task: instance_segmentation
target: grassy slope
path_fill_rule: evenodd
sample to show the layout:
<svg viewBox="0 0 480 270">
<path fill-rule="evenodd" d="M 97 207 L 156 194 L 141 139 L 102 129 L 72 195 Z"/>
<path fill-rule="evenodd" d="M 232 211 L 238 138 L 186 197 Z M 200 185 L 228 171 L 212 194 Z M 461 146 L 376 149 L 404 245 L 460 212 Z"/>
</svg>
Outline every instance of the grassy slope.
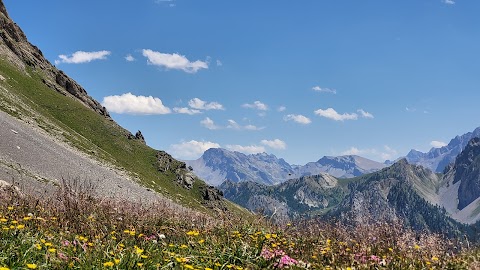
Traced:
<svg viewBox="0 0 480 270">
<path fill-rule="evenodd" d="M 174 175 L 159 173 L 154 166 L 155 160 L 155 150 L 135 140 L 128 140 L 124 129 L 113 122 L 99 115 L 72 98 L 61 94 L 49 88 L 42 83 L 42 74 L 37 71 L 29 70 L 29 76 L 20 72 L 3 59 L 0 62 L 0 72 L 7 80 L 1 83 L 9 92 L 0 91 L 0 100 L 9 106 L 0 106 L 1 109 L 16 117 L 27 116 L 34 119 L 41 128 L 53 134 L 61 134 L 65 141 L 85 152 L 102 160 L 106 160 L 118 167 L 123 168 L 133 176 L 137 176 L 141 184 L 173 199 L 186 206 L 198 209 L 204 208 L 200 205 L 202 199 L 199 187 L 206 184 L 197 180 L 192 191 L 181 188 L 174 183 Z M 21 104 L 17 101 L 11 101 L 10 94 L 21 100 Z"/>
</svg>

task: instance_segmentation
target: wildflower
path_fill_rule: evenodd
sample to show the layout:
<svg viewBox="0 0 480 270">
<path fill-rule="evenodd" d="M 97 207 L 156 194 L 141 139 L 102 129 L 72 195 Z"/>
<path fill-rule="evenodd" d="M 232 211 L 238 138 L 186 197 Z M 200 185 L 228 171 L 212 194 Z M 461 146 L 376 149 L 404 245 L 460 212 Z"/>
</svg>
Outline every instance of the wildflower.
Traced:
<svg viewBox="0 0 480 270">
<path fill-rule="evenodd" d="M 183 249 L 189 248 L 188 247 L 188 246 L 184 244 L 179 247 Z"/>
<path fill-rule="evenodd" d="M 136 254 L 139 255 L 143 253 L 144 251 L 144 250 L 136 246 L 134 246 Z"/>
<path fill-rule="evenodd" d="M 420 246 L 416 244 L 414 247 L 417 251 L 418 250 L 420 249 Z"/>
<path fill-rule="evenodd" d="M 27 268 L 30 269 L 36 269 L 37 267 L 37 265 L 33 263 L 31 264 L 26 264 Z"/>
<path fill-rule="evenodd" d="M 55 248 L 52 248 L 48 249 L 48 252 L 53 253 L 57 252 L 56 251 L 56 249 Z"/>
<path fill-rule="evenodd" d="M 159 239 L 164 239 L 167 237 L 163 234 L 160 234 L 158 235 Z"/>
<path fill-rule="evenodd" d="M 26 216 L 28 217 L 24 217 L 23 220 L 26 221 L 30 220 L 33 218 L 30 216 Z"/>
<path fill-rule="evenodd" d="M 271 238 L 271 234 L 266 234 L 265 237 L 266 239 L 270 239 Z"/>
<path fill-rule="evenodd" d="M 60 252 L 59 251 L 58 256 L 59 258 L 63 260 L 68 261 L 69 258 L 64 253 Z"/>
<path fill-rule="evenodd" d="M 19 229 L 24 229 L 25 227 L 25 225 L 21 224 L 19 224 L 19 226 L 18 224 L 16 228 Z"/>
<path fill-rule="evenodd" d="M 71 243 L 67 240 L 64 240 L 62 243 L 63 246 L 69 246 L 70 244 Z"/>
<path fill-rule="evenodd" d="M 438 257 L 434 256 L 432 257 L 432 261 L 437 261 L 440 259 Z"/>
<path fill-rule="evenodd" d="M 206 240 L 202 239 L 198 241 L 199 244 L 203 244 L 205 241 Z"/>
<path fill-rule="evenodd" d="M 114 265 L 114 263 L 110 261 L 106 262 L 102 265 L 105 267 L 113 267 Z"/>
<path fill-rule="evenodd" d="M 12 206 L 8 206 L 7 209 L 11 211 L 12 210 L 14 210 L 14 207 Z"/>
<path fill-rule="evenodd" d="M 192 265 L 186 264 L 185 263 L 184 268 L 189 269 L 194 269 L 194 267 Z"/>
<path fill-rule="evenodd" d="M 143 263 L 137 263 L 138 268 L 139 267 L 142 267 L 143 265 Z"/>
<path fill-rule="evenodd" d="M 9 268 L 5 267 L 0 267 L 0 270 L 11 270 Z"/>
<path fill-rule="evenodd" d="M 114 262 L 115 264 L 119 264 L 121 260 L 119 259 L 114 259 Z"/>
<path fill-rule="evenodd" d="M 47 247 L 53 246 L 52 245 L 52 243 L 48 242 L 46 242 L 43 244 Z"/>
<path fill-rule="evenodd" d="M 37 250 L 41 250 L 42 248 L 43 247 L 39 244 L 35 244 L 35 246 Z"/>
<path fill-rule="evenodd" d="M 2 218 L 1 217 L 0 222 L 5 223 L 9 220 L 6 220 L 8 219 Z"/>
<path fill-rule="evenodd" d="M 141 255 L 141 258 L 144 259 L 148 258 L 148 256 L 146 255 Z"/>
<path fill-rule="evenodd" d="M 204 270 L 214 270 L 212 268 L 206 267 L 205 266 Z M 1 270 L 1 269 L 0 268 L 0 270 Z"/>
<path fill-rule="evenodd" d="M 189 236 L 198 236 L 199 235 L 199 231 L 195 230 L 191 230 L 193 231 L 188 231 L 186 234 Z"/>
</svg>

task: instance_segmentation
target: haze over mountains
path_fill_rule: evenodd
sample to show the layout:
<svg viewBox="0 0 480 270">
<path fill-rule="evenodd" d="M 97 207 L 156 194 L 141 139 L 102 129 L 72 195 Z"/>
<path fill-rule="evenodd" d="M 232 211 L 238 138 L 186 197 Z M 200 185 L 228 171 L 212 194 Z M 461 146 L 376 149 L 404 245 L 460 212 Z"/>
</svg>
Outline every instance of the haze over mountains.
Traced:
<svg viewBox="0 0 480 270">
<path fill-rule="evenodd" d="M 283 158 L 278 158 L 274 155 L 264 153 L 247 155 L 242 153 L 219 148 L 213 148 L 206 151 L 199 159 L 191 161 L 186 161 L 187 165 L 191 166 L 196 174 L 210 184 L 215 185 L 219 185 L 227 179 L 234 182 L 249 181 L 271 185 L 282 183 L 288 179 L 295 178 L 323 173 L 327 173 L 338 178 L 348 178 L 357 176 L 376 171 L 385 167 L 387 165 L 354 155 L 335 157 L 325 156 L 317 161 L 308 163 L 302 166 L 289 164 Z"/>
</svg>

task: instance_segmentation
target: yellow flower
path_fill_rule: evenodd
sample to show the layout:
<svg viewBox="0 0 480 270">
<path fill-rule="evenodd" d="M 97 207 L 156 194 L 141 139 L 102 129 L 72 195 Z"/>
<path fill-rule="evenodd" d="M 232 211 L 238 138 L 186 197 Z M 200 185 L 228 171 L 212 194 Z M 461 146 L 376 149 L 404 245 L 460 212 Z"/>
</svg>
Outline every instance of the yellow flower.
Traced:
<svg viewBox="0 0 480 270">
<path fill-rule="evenodd" d="M 189 248 L 188 247 L 188 246 L 184 244 L 179 247 L 183 249 Z"/>
<path fill-rule="evenodd" d="M 270 239 L 271 238 L 271 234 L 266 234 L 265 237 L 266 239 Z"/>
<path fill-rule="evenodd" d="M 194 267 L 192 265 L 186 264 L 185 263 L 184 268 L 189 269 L 194 269 Z"/>
<path fill-rule="evenodd" d="M 188 231 L 186 234 L 189 236 L 198 236 L 199 235 L 199 231 L 195 230 L 191 230 L 193 231 Z"/>
<path fill-rule="evenodd" d="M 438 257 L 434 256 L 432 258 L 433 261 L 437 261 L 440 259 Z"/>
<path fill-rule="evenodd" d="M 8 219 L 2 218 L 1 217 L 0 222 L 5 223 L 9 220 L 6 220 Z"/>
<path fill-rule="evenodd" d="M 148 258 L 148 256 L 146 255 L 141 255 L 141 258 L 144 259 Z"/>
<path fill-rule="evenodd" d="M 33 218 L 28 216 L 26 217 L 24 217 L 23 220 L 26 221 L 30 220 Z"/>
<path fill-rule="evenodd" d="M 144 250 L 136 246 L 134 247 L 135 249 L 135 251 L 137 255 L 139 255 L 143 253 L 144 251 Z"/>
<path fill-rule="evenodd" d="M 8 206 L 7 209 L 9 210 L 13 210 L 15 208 L 12 206 Z"/>
<path fill-rule="evenodd" d="M 31 264 L 26 264 L 27 268 L 30 269 L 36 269 L 37 267 L 37 265 L 33 263 Z"/>
<path fill-rule="evenodd" d="M 215 266 L 219 267 L 223 265 L 221 264 L 217 262 L 216 261 Z"/>
<path fill-rule="evenodd" d="M 55 248 L 51 248 L 47 250 L 51 253 L 55 253 L 56 251 L 56 249 Z"/>
<path fill-rule="evenodd" d="M 414 248 L 418 250 L 419 248 L 420 250 L 420 246 L 416 244 L 414 247 Z"/>
<path fill-rule="evenodd" d="M 17 226 L 17 229 L 24 229 L 25 227 L 25 225 L 21 224 Z"/>
<path fill-rule="evenodd" d="M 36 244 L 35 247 L 39 250 L 43 249 L 41 248 L 43 247 L 39 244 Z"/>
<path fill-rule="evenodd" d="M 205 267 L 204 270 L 214 270 L 211 268 Z M 0 270 L 1 270 L 1 269 L 0 268 Z"/>
<path fill-rule="evenodd" d="M 143 265 L 143 263 L 137 263 L 138 268 L 139 267 L 142 267 Z"/>
<path fill-rule="evenodd" d="M 203 244 L 205 241 L 206 240 L 202 239 L 198 241 L 199 244 Z"/>
<path fill-rule="evenodd" d="M 114 262 L 109 261 L 107 262 L 106 262 L 102 265 L 105 267 L 113 267 L 114 266 Z"/>
<path fill-rule="evenodd" d="M 188 261 L 188 259 L 186 258 L 178 257 L 177 256 L 176 261 L 180 263 L 184 263 Z"/>
<path fill-rule="evenodd" d="M 53 246 L 52 245 L 52 243 L 48 242 L 47 242 L 43 244 L 47 247 Z"/>
<path fill-rule="evenodd" d="M 5 267 L 0 267 L 0 270 L 11 270 L 9 268 Z"/>
<path fill-rule="evenodd" d="M 119 264 L 121 260 L 119 259 L 114 259 L 114 262 L 115 264 Z"/>
</svg>

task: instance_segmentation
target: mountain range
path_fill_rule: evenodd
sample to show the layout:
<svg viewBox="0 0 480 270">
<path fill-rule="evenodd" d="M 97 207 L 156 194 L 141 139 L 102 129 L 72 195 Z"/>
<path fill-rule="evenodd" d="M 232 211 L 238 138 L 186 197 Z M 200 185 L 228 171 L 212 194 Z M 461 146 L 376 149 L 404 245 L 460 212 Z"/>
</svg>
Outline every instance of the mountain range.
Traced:
<svg viewBox="0 0 480 270">
<path fill-rule="evenodd" d="M 349 179 L 339 179 L 324 173 L 314 176 L 307 176 L 289 180 L 276 186 L 268 186 L 257 183 L 225 181 L 219 188 L 224 192 L 225 197 L 249 209 L 283 220 L 305 216 L 321 216 L 325 218 L 334 218 L 350 222 L 365 223 L 372 219 L 390 221 L 401 220 L 404 224 L 419 230 L 427 230 L 435 232 L 453 234 L 460 230 L 465 231 L 465 224 L 474 224 L 480 220 L 480 138 L 473 138 L 466 144 L 465 148 L 445 170 L 445 173 L 436 173 L 422 166 L 408 163 L 407 159 L 402 159 L 388 167 L 372 173 Z"/>
<path fill-rule="evenodd" d="M 185 161 L 187 165 L 191 166 L 196 175 L 203 179 L 208 183 L 216 186 L 227 180 L 235 182 L 251 181 L 268 185 L 273 185 L 281 183 L 289 179 L 312 175 L 316 175 L 322 173 L 327 173 L 338 178 L 347 178 L 359 176 L 368 173 L 376 171 L 385 167 L 387 165 L 361 157 L 353 155 L 335 157 L 325 156 L 315 162 L 310 162 L 302 166 L 290 164 L 281 158 L 277 158 L 275 155 L 263 153 L 247 155 L 242 153 L 219 148 L 207 149 L 199 159 L 191 161 Z"/>
<path fill-rule="evenodd" d="M 473 131 L 474 132 L 469 132 L 462 135 L 454 138 L 445 146 L 438 148 L 432 148 L 429 152 L 425 153 L 412 149 L 406 156 L 407 160 L 411 163 L 420 165 L 430 169 L 435 172 L 442 172 L 450 163 L 454 162 L 456 157 L 466 146 L 471 139 L 476 137 L 480 137 L 480 126 Z"/>
</svg>

